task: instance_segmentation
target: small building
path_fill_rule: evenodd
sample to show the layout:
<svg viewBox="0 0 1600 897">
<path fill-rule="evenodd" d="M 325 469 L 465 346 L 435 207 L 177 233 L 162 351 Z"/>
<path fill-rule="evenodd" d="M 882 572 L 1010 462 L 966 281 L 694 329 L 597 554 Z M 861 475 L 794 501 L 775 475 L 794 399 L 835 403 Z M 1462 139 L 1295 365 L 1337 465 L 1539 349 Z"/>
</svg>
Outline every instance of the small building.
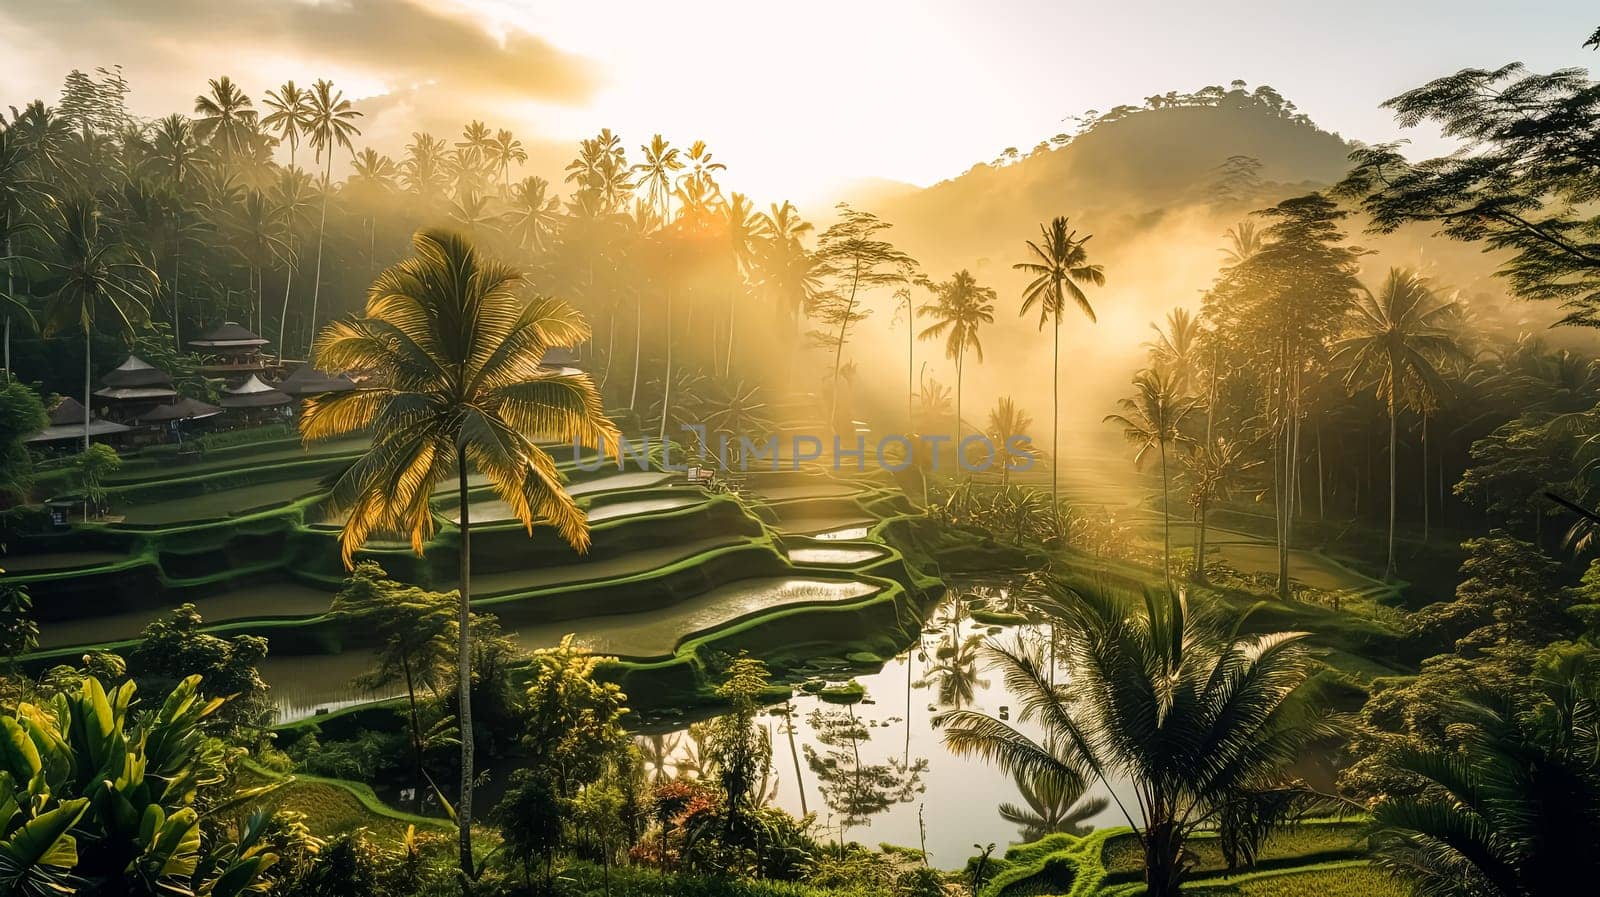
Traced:
<svg viewBox="0 0 1600 897">
<path fill-rule="evenodd" d="M 200 372 L 224 377 L 258 373 L 267 369 L 274 360 L 261 351 L 270 341 L 234 322 L 226 322 L 187 343 L 201 357 Z"/>
<path fill-rule="evenodd" d="M 348 375 L 342 374 L 335 376 L 315 368 L 308 364 L 299 367 L 276 386 L 278 390 L 292 397 L 298 398 L 327 393 L 352 391 L 357 388 L 356 384 Z"/>
<path fill-rule="evenodd" d="M 100 381 L 102 386 L 92 394 L 101 401 L 95 404 L 106 409 L 109 416 L 123 420 L 132 420 L 145 411 L 175 398 L 177 394 L 169 375 L 135 355 L 130 355 L 123 363 L 103 376 Z"/>
<path fill-rule="evenodd" d="M 137 419 L 139 423 L 160 432 L 170 434 L 175 441 L 182 443 L 185 425 L 197 421 L 210 419 L 222 414 L 223 408 L 188 397 L 182 397 L 171 403 L 158 406 L 140 415 Z"/>
<path fill-rule="evenodd" d="M 26 443 L 39 445 L 83 439 L 85 424 L 85 410 L 83 405 L 70 397 L 61 397 L 49 413 L 49 423 L 43 430 L 27 438 Z M 128 432 L 132 428 L 123 424 L 99 418 L 91 414 L 88 419 L 88 425 L 90 438 L 111 436 Z"/>
<path fill-rule="evenodd" d="M 245 411 L 247 417 L 259 419 L 272 416 L 274 409 L 280 409 L 294 401 L 289 395 L 264 382 L 256 375 L 252 374 L 243 384 L 225 389 L 219 401 L 224 409 Z"/>
</svg>

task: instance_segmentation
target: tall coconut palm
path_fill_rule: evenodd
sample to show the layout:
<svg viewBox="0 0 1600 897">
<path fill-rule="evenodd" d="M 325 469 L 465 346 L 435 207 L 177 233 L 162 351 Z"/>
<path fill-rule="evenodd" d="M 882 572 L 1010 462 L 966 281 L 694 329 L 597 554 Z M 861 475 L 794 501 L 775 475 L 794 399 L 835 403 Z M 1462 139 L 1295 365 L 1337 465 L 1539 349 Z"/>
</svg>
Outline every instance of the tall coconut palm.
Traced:
<svg viewBox="0 0 1600 897">
<path fill-rule="evenodd" d="M 282 171 L 270 197 L 278 213 L 286 251 L 283 257 L 286 271 L 278 341 L 279 351 L 285 353 L 289 350 L 287 334 L 287 314 L 290 302 L 295 273 L 300 260 L 296 249 L 296 234 L 304 220 L 309 209 L 311 189 L 310 177 L 298 168 L 292 168 Z"/>
<path fill-rule="evenodd" d="M 922 330 L 918 337 L 923 340 L 945 337 L 945 357 L 956 362 L 956 381 L 955 399 L 956 407 L 955 434 L 958 456 L 960 460 L 962 388 L 965 355 L 969 348 L 974 352 L 979 363 L 983 361 L 983 349 L 978 335 L 981 326 L 993 323 L 993 313 L 996 294 L 993 289 L 980 285 L 969 271 L 963 269 L 955 274 L 952 279 L 936 286 L 936 302 L 926 304 L 919 309 L 919 315 L 932 319 L 933 323 Z"/>
<path fill-rule="evenodd" d="M 519 247 L 537 255 L 549 252 L 562 219 L 559 197 L 549 194 L 549 183 L 542 178 L 531 176 L 513 186 L 510 203 L 505 216 L 512 238 Z"/>
<path fill-rule="evenodd" d="M 1137 446 L 1134 458 L 1135 465 L 1140 467 L 1153 449 L 1159 456 L 1162 485 L 1162 507 L 1164 539 L 1164 575 L 1170 587 L 1171 540 L 1170 485 L 1168 462 L 1168 445 L 1184 439 L 1181 424 L 1194 405 L 1193 401 L 1184 397 L 1166 372 L 1158 370 L 1145 370 L 1134 377 L 1135 395 L 1117 402 L 1123 412 L 1107 415 L 1104 421 L 1122 426 L 1125 439 Z"/>
<path fill-rule="evenodd" d="M 194 103 L 195 131 L 198 137 L 215 147 L 224 160 L 230 160 L 248 151 L 256 135 L 257 113 L 250 98 L 227 75 L 209 81 L 210 93 L 196 96 Z"/>
<path fill-rule="evenodd" d="M 414 255 L 382 273 L 370 289 L 364 317 L 331 323 L 316 338 L 314 361 L 319 368 L 332 371 L 359 369 L 377 372 L 361 390 L 309 398 L 299 426 L 308 443 L 370 429 L 374 444 L 334 483 L 329 502 L 349 513 L 339 539 L 346 566 L 374 532 L 404 533 L 419 554 L 434 535 L 435 517 L 430 502 L 435 483 L 454 473 L 459 507 L 458 698 L 460 707 L 461 775 L 457 812 L 462 870 L 470 877 L 474 744 L 471 714 L 471 581 L 469 465 L 483 475 L 531 536 L 535 523 L 549 524 L 571 547 L 584 552 L 589 540 L 586 516 L 564 489 L 556 462 L 537 444 L 543 440 L 619 448 L 616 428 L 604 416 L 601 398 L 587 374 L 549 371 L 539 365 L 548 348 L 573 346 L 588 338 L 590 328 L 577 312 L 560 300 L 522 297 L 518 271 L 483 256 L 459 235 L 431 230 L 413 237 Z"/>
<path fill-rule="evenodd" d="M 1396 573 L 1395 551 L 1397 422 L 1400 405 L 1411 395 L 1433 398 L 1448 390 L 1438 367 L 1444 359 L 1462 354 L 1454 333 L 1442 325 L 1454 314 L 1455 302 L 1438 298 L 1427 280 L 1410 271 L 1393 267 L 1377 295 L 1365 290 L 1356 300 L 1347 334 L 1336 346 L 1334 361 L 1348 366 L 1345 382 L 1348 389 L 1371 388 L 1386 405 L 1389 418 L 1389 476 L 1388 555 L 1385 573 L 1387 579 Z"/>
<path fill-rule="evenodd" d="M 83 430 L 84 450 L 89 448 L 92 399 L 92 337 L 98 321 L 110 318 L 122 332 L 131 334 L 135 322 L 145 314 L 147 302 L 159 277 L 130 247 L 114 238 L 107 228 L 102 229 L 102 213 L 92 200 L 78 198 L 59 204 L 51 236 L 55 254 L 44 263 L 52 278 L 47 308 L 49 331 L 58 333 L 75 327 L 81 329 L 84 339 Z"/>
<path fill-rule="evenodd" d="M 396 187 L 399 168 L 389 156 L 380 154 L 369 147 L 356 154 L 352 161 L 352 174 L 346 184 L 352 200 L 369 212 L 363 216 L 368 232 L 368 247 L 369 269 L 375 266 L 376 256 L 375 237 L 377 210 L 393 193 Z"/>
<path fill-rule="evenodd" d="M 334 151 L 340 146 L 354 152 L 351 138 L 361 133 L 353 121 L 362 116 L 329 80 L 320 79 L 314 83 L 310 93 L 305 128 L 317 159 L 324 162 L 320 216 L 318 230 L 316 262 L 313 286 L 313 297 L 308 333 L 314 333 L 317 325 L 328 200 L 331 193 L 331 169 Z"/>
<path fill-rule="evenodd" d="M 1193 451 L 1184 456 L 1185 473 L 1188 481 L 1191 507 L 1196 525 L 1196 539 L 1194 549 L 1194 564 L 1191 577 L 1195 583 L 1206 584 L 1207 520 L 1210 504 L 1214 501 L 1227 499 L 1247 472 L 1263 463 L 1258 459 L 1250 459 L 1236 442 L 1218 436 L 1215 440 L 1196 445 Z"/>
<path fill-rule="evenodd" d="M 267 131 L 277 134 L 280 140 L 287 141 L 290 147 L 290 168 L 294 168 L 296 153 L 300 139 L 308 130 L 307 125 L 310 113 L 310 97 L 309 92 L 297 86 L 293 80 L 288 80 L 275 91 L 268 91 L 263 102 L 270 111 L 261 120 L 261 124 Z"/>
<path fill-rule="evenodd" d="M 11 374 L 11 338 L 14 319 L 33 320 L 27 302 L 17 288 L 16 265 L 18 261 L 17 240 L 25 232 L 39 228 L 28 214 L 32 200 L 44 195 L 45 184 L 31 176 L 23 145 L 12 129 L 0 120 L 0 267 L 4 272 L 4 279 L 0 281 L 0 314 L 4 315 L 3 370 L 5 379 L 9 382 Z"/>
<path fill-rule="evenodd" d="M 1199 319 L 1186 308 L 1176 307 L 1167 314 L 1165 329 L 1154 323 L 1149 324 L 1156 334 L 1155 339 L 1146 343 L 1152 367 L 1164 369 L 1180 391 L 1193 392 L 1195 375 L 1199 365 L 1198 339 L 1200 332 Z"/>
<path fill-rule="evenodd" d="M 446 170 L 446 142 L 426 132 L 413 132 L 411 143 L 406 146 L 406 155 L 400 166 L 402 183 L 406 190 L 415 195 L 428 204 L 438 202 L 444 194 L 448 178 Z"/>
<path fill-rule="evenodd" d="M 729 252 L 733 267 L 729 291 L 729 310 L 727 339 L 723 367 L 724 376 L 730 376 L 735 339 L 735 324 L 739 299 L 747 283 L 752 279 L 760 246 L 767 237 L 765 217 L 758 212 L 745 194 L 734 192 L 725 208 Z"/>
<path fill-rule="evenodd" d="M 499 129 L 487 151 L 487 158 L 500 172 L 502 184 L 502 196 L 510 192 L 509 169 L 512 164 L 523 164 L 528 160 L 528 154 L 521 140 L 516 138 L 511 130 Z"/>
<path fill-rule="evenodd" d="M 686 173 L 679 179 L 681 183 L 686 181 L 693 185 L 697 194 L 706 197 L 711 204 L 717 204 L 721 199 L 721 189 L 715 178 L 715 173 L 726 170 L 727 166 L 723 163 L 715 161 L 704 140 L 696 140 L 689 149 L 685 158 Z"/>
<path fill-rule="evenodd" d="M 1013 269 L 1023 271 L 1034 277 L 1025 288 L 1019 315 L 1024 317 L 1037 306 L 1039 317 L 1039 330 L 1050 324 L 1053 332 L 1051 474 L 1052 505 L 1059 508 L 1059 362 L 1060 330 L 1068 299 L 1093 323 L 1097 320 L 1094 310 L 1081 285 L 1088 284 L 1099 286 L 1105 284 L 1103 266 L 1089 263 L 1085 245 L 1092 235 L 1078 238 L 1065 216 L 1057 216 L 1048 225 L 1040 224 L 1040 242 L 1025 241 L 1031 257 L 1013 265 Z"/>
<path fill-rule="evenodd" d="M 264 332 L 264 272 L 279 259 L 287 258 L 289 251 L 286 240 L 278 231 L 276 217 L 271 200 L 259 190 L 250 190 L 226 221 L 233 246 L 243 259 L 249 269 L 251 290 L 255 297 L 255 328 Z"/>
<path fill-rule="evenodd" d="M 180 287 L 183 237 L 195 227 L 189 219 L 186 201 L 188 188 L 193 185 L 202 150 L 195 138 L 194 127 L 189 119 L 175 113 L 157 121 L 147 162 L 149 170 L 164 183 L 168 192 L 165 212 L 171 240 L 171 268 L 168 283 L 171 300 L 171 311 L 175 349 L 182 351 Z"/>
<path fill-rule="evenodd" d="M 1262 808 L 1290 806 L 1306 792 L 1286 771 L 1302 749 L 1333 731 L 1318 714 L 1307 680 L 1314 665 L 1300 633 L 1243 634 L 1237 620 L 1191 607 L 1180 593 L 1150 590 L 1142 598 L 1100 590 L 1074 591 L 1057 582 L 1035 605 L 1057 624 L 1059 650 L 1073 675 L 1056 685 L 1041 645 L 989 643 L 985 652 L 1019 706 L 1018 723 L 1044 731 L 1042 741 L 1011 723 L 975 710 L 959 710 L 939 716 L 945 743 L 957 755 L 982 757 L 1011 775 L 1068 789 L 1099 781 L 1130 825 L 1144 855 L 1146 895 L 1177 897 L 1189 868 L 1184 849 L 1191 835 L 1200 828 L 1221 827 L 1225 848 L 1237 846 L 1246 854 L 1271 819 Z"/>
<path fill-rule="evenodd" d="M 644 160 L 632 167 L 638 178 L 638 186 L 646 191 L 647 201 L 658 210 L 664 222 L 670 221 L 670 202 L 676 173 L 684 168 L 680 149 L 673 147 L 660 133 L 653 135 L 651 143 L 639 146 Z"/>
</svg>

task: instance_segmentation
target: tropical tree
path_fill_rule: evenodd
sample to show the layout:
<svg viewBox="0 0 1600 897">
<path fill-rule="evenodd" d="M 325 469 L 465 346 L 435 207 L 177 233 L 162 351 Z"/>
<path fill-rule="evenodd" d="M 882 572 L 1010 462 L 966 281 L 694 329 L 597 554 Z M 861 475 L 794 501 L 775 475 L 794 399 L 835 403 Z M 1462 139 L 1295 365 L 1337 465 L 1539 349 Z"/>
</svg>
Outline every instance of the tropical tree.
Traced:
<svg viewBox="0 0 1600 897">
<path fill-rule="evenodd" d="M 812 307 L 821 288 L 821 274 L 817 257 L 806 249 L 802 241 L 814 229 L 812 224 L 802 218 L 794 205 L 786 200 L 782 205 L 774 203 L 763 217 L 762 229 L 764 237 L 759 246 L 756 266 L 759 280 L 773 306 L 783 333 L 790 338 L 790 357 L 788 375 L 792 377 L 794 354 L 800 332 L 800 323 L 807 309 Z"/>
<path fill-rule="evenodd" d="M 1040 611 L 1058 623 L 1059 650 L 1073 675 L 1057 685 L 1039 645 L 989 643 L 985 653 L 1018 702 L 1017 724 L 1044 730 L 1042 742 L 1011 723 L 975 710 L 956 710 L 937 717 L 946 744 L 956 755 L 981 757 L 1013 776 L 1067 790 L 1098 781 L 1127 820 L 1144 854 L 1146 893 L 1154 897 L 1177 897 L 1189 869 L 1184 850 L 1191 835 L 1202 828 L 1219 827 L 1227 854 L 1249 858 L 1274 817 L 1268 808 L 1290 808 L 1309 793 L 1286 772 L 1305 747 L 1332 731 L 1318 714 L 1308 681 L 1313 665 L 1300 633 L 1243 634 L 1237 622 L 1213 608 L 1195 609 L 1181 593 L 1149 590 L 1141 597 L 1102 590 L 1074 591 L 1057 581 L 1035 600 Z M 1132 791 L 1132 806 L 1120 796 Z"/>
<path fill-rule="evenodd" d="M 995 408 L 989 412 L 988 423 L 985 433 L 994 445 L 994 449 L 1002 471 L 1002 483 L 1009 483 L 1010 464 L 1009 456 L 1013 441 L 1028 440 L 1033 420 L 1027 412 L 1019 407 L 1011 397 L 1003 396 L 998 399 Z M 1033 451 L 1018 445 L 1019 450 L 1026 450 L 1026 457 L 1033 458 Z"/>
<path fill-rule="evenodd" d="M 469 465 L 479 471 L 530 534 L 537 521 L 553 526 L 561 538 L 580 552 L 588 547 L 587 517 L 565 490 L 554 460 L 538 444 L 539 439 L 619 449 L 616 429 L 604 415 L 601 397 L 586 373 L 542 369 L 539 362 L 549 348 L 574 346 L 590 336 L 589 326 L 564 302 L 540 297 L 527 302 L 519 294 L 521 274 L 484 256 L 458 235 L 429 230 L 413 237 L 416 255 L 383 272 L 370 289 L 364 317 L 331 323 L 316 339 L 315 364 L 325 370 L 370 370 L 377 374 L 363 389 L 309 398 L 299 424 L 308 443 L 370 429 L 374 445 L 335 482 L 329 501 L 349 513 L 339 540 L 347 567 L 368 537 L 377 532 L 404 533 L 419 554 L 435 532 L 431 498 L 435 483 L 454 472 L 459 506 L 458 691 L 462 775 L 457 810 L 462 870 L 472 873 L 471 833 L 474 741 L 471 716 L 470 533 Z"/>
<path fill-rule="evenodd" d="M 549 183 L 541 178 L 530 175 L 512 187 L 510 204 L 505 214 L 511 237 L 519 247 L 540 256 L 551 248 L 561 220 L 559 196 L 549 195 Z"/>
<path fill-rule="evenodd" d="M 0 315 L 4 316 L 3 369 L 5 379 L 9 382 L 11 374 L 11 343 L 13 319 L 18 318 L 30 323 L 32 315 L 26 299 L 17 288 L 16 269 L 21 260 L 17 248 L 18 238 L 28 231 L 37 229 L 38 225 L 27 217 L 30 201 L 43 193 L 44 184 L 31 176 L 22 140 L 13 129 L 0 121 L 0 265 L 4 270 L 4 280 L 0 284 Z"/>
<path fill-rule="evenodd" d="M 255 326 L 264 330 L 264 272 L 278 260 L 287 258 L 289 254 L 288 242 L 279 234 L 271 200 L 262 191 L 253 189 L 247 192 L 242 202 L 228 216 L 227 225 L 232 244 L 249 269 L 250 287 L 255 296 Z"/>
<path fill-rule="evenodd" d="M 1592 847 L 1600 841 L 1600 769 L 1594 720 L 1600 716 L 1600 692 L 1593 678 L 1567 670 L 1511 694 L 1476 693 L 1453 703 L 1444 722 L 1464 746 L 1459 750 L 1431 744 L 1407 746 L 1388 757 L 1388 772 L 1407 785 L 1406 791 L 1384 796 L 1374 807 L 1376 861 L 1379 867 L 1412 884 L 1417 894 L 1441 897 L 1517 897 L 1568 892 L 1575 881 L 1593 880 L 1600 872 L 1600 856 Z"/>
<path fill-rule="evenodd" d="M 275 91 L 269 90 L 263 102 L 270 111 L 261 120 L 262 127 L 268 131 L 277 134 L 280 140 L 288 142 L 290 149 L 290 168 L 295 168 L 295 157 L 300 139 L 307 132 L 310 113 L 310 97 L 309 92 L 297 86 L 293 80 L 288 80 Z"/>
<path fill-rule="evenodd" d="M 1199 320 L 1187 308 L 1177 307 L 1167 313 L 1165 330 L 1153 322 L 1150 326 L 1156 333 L 1156 338 L 1146 344 L 1152 367 L 1164 369 L 1173 381 L 1175 388 L 1187 394 L 1194 393 L 1194 381 L 1199 365 L 1198 335 L 1200 331 Z"/>
<path fill-rule="evenodd" d="M 397 684 L 405 686 L 413 757 L 419 788 L 425 776 L 423 758 L 426 741 L 418 700 L 419 691 L 424 689 L 436 699 L 449 682 L 457 636 L 456 602 L 449 596 L 394 582 L 375 561 L 358 563 L 332 602 L 333 614 L 352 618 L 379 641 L 372 668 L 362 674 L 356 683 L 373 691 Z"/>
<path fill-rule="evenodd" d="M 511 130 L 501 129 L 496 132 L 492 142 L 487 149 L 487 158 L 500 172 L 502 183 L 502 195 L 510 191 L 509 169 L 512 164 L 521 164 L 527 161 L 528 155 L 522 141 L 516 138 Z"/>
<path fill-rule="evenodd" d="M 730 280 L 727 342 L 723 365 L 724 376 L 731 375 L 735 337 L 735 324 L 738 302 L 746 282 L 752 278 L 760 246 L 768 237 L 765 217 L 758 212 L 745 194 L 734 192 L 724 210 L 729 250 L 734 269 Z"/>
<path fill-rule="evenodd" d="M 963 269 L 955 274 L 950 281 L 939 284 L 935 289 L 936 300 L 919 308 L 919 315 L 932 319 L 932 323 L 921 331 L 919 338 L 924 340 L 944 337 L 946 358 L 956 362 L 955 419 L 955 437 L 960 453 L 962 390 L 965 354 L 969 348 L 974 352 L 979 363 L 983 361 L 983 349 L 978 334 L 981 326 L 993 323 L 993 312 L 996 294 L 993 289 L 980 285 L 969 271 Z"/>
<path fill-rule="evenodd" d="M 1387 579 L 1396 573 L 1395 536 L 1397 477 L 1397 424 L 1400 404 L 1412 395 L 1430 401 L 1448 389 L 1438 367 L 1446 357 L 1462 356 L 1454 334 L 1443 325 L 1454 315 L 1455 302 L 1438 298 L 1428 282 L 1413 272 L 1394 267 L 1377 295 L 1364 291 L 1356 301 L 1347 335 L 1338 343 L 1332 360 L 1349 365 L 1344 383 L 1352 391 L 1369 386 L 1385 404 L 1389 419 L 1389 486 Z"/>
<path fill-rule="evenodd" d="M 638 177 L 637 185 L 646 192 L 647 201 L 659 211 L 663 221 L 670 221 L 670 202 L 674 187 L 676 173 L 684 168 L 680 150 L 673 146 L 658 133 L 652 136 L 651 143 L 639 146 L 644 161 L 633 165 L 633 171 Z"/>
<path fill-rule="evenodd" d="M 821 234 L 816 252 L 819 274 L 828 284 L 812 311 L 824 326 L 837 331 L 836 335 L 823 332 L 822 337 L 835 345 L 832 378 L 833 389 L 828 420 L 830 425 L 837 426 L 838 400 L 841 389 L 842 354 L 851 326 L 866 318 L 859 306 L 863 291 L 900 282 L 899 269 L 915 261 L 878 235 L 892 226 L 869 212 L 858 211 L 841 202 L 838 206 L 841 219 Z"/>
<path fill-rule="evenodd" d="M 252 101 L 227 75 L 209 81 L 210 93 L 195 97 L 194 110 L 197 117 L 194 126 L 197 137 L 217 148 L 224 161 L 230 161 L 247 151 L 256 137 L 257 111 L 252 108 Z"/>
<path fill-rule="evenodd" d="M 1162 507 L 1164 538 L 1164 575 L 1170 587 L 1171 540 L 1170 484 L 1168 466 L 1168 445 L 1184 439 L 1180 426 L 1193 407 L 1193 401 L 1182 396 L 1166 372 L 1158 370 L 1145 370 L 1136 375 L 1133 382 L 1135 389 L 1134 396 L 1119 400 L 1118 405 L 1124 410 L 1106 416 L 1105 422 L 1119 424 L 1126 439 L 1137 447 L 1134 459 L 1135 465 L 1140 467 L 1153 448 L 1158 453 L 1162 482 Z"/>
<path fill-rule="evenodd" d="M 76 326 L 84 336 L 84 449 L 89 449 L 92 399 L 92 337 L 98 321 L 109 317 L 123 333 L 131 333 L 135 322 L 146 314 L 146 303 L 160 278 L 132 249 L 102 228 L 102 212 L 91 200 L 73 199 L 58 206 L 57 222 L 50 235 L 56 252 L 44 265 L 52 276 L 47 308 L 48 330 L 54 334 Z"/>
<path fill-rule="evenodd" d="M 1204 584 L 1206 580 L 1207 525 L 1208 512 L 1213 501 L 1227 500 L 1246 472 L 1260 465 L 1260 461 L 1248 457 L 1238 443 L 1222 436 L 1210 442 L 1201 441 L 1191 452 L 1184 454 L 1185 473 L 1189 484 L 1189 499 L 1197 530 L 1194 552 L 1194 565 L 1190 575 L 1196 583 Z"/>
<path fill-rule="evenodd" d="M 1052 406 L 1051 458 L 1053 506 L 1059 507 L 1059 351 L 1061 322 L 1069 299 L 1093 322 L 1097 320 L 1092 306 L 1081 284 L 1104 285 L 1104 273 L 1102 265 L 1089 263 L 1085 245 L 1092 235 L 1078 238 L 1065 216 L 1057 216 L 1048 225 L 1040 224 L 1040 242 L 1026 241 L 1030 254 L 1030 259 L 1013 265 L 1013 269 L 1023 271 L 1034 277 L 1025 288 L 1019 315 L 1025 316 L 1037 306 L 1040 330 L 1049 324 L 1053 329 Z"/>
<path fill-rule="evenodd" d="M 320 216 L 317 243 L 317 257 L 313 285 L 313 295 L 308 333 L 314 333 L 317 325 L 328 200 L 331 193 L 331 170 L 334 151 L 338 146 L 353 151 L 351 138 L 361 133 L 353 121 L 362 116 L 334 87 L 331 81 L 320 79 L 313 84 L 308 98 L 304 128 L 318 160 L 324 162 Z"/>
</svg>

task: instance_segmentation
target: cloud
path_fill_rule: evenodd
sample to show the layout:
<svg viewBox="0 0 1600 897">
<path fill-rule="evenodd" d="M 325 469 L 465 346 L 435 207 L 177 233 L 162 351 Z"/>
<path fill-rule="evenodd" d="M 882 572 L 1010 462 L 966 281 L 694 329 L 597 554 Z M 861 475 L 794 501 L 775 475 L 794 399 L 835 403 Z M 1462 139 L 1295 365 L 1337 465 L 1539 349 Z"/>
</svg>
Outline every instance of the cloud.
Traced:
<svg viewBox="0 0 1600 897">
<path fill-rule="evenodd" d="M 323 65 L 341 72 L 351 72 L 389 90 L 431 83 L 506 101 L 526 100 L 579 105 L 593 95 L 599 80 L 590 61 L 562 50 L 537 35 L 513 29 L 497 36 L 464 12 L 440 5 L 426 6 L 414 0 L 57 0 L 5 10 L 0 2 L 0 19 L 17 47 L 27 47 L 37 57 L 77 60 L 93 56 L 97 64 L 124 60 L 145 73 L 189 73 L 199 67 L 219 74 L 240 60 L 265 78 L 274 58 L 293 63 L 296 68 Z M 318 73 L 284 71 L 280 76 L 309 81 Z"/>
</svg>

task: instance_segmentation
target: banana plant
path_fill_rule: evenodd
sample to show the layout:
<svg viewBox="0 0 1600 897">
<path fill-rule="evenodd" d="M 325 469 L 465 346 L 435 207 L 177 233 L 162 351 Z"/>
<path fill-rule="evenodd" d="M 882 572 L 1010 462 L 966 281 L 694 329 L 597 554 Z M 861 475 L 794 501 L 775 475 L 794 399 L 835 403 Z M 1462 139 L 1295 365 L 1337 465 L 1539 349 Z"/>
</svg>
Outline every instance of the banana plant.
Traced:
<svg viewBox="0 0 1600 897">
<path fill-rule="evenodd" d="M 58 693 L 44 705 L 21 703 L 11 717 L 0 717 L 0 894 L 58 894 L 68 890 L 96 894 L 102 884 L 115 884 L 120 893 L 177 897 L 235 897 L 255 889 L 261 875 L 277 860 L 261 838 L 268 819 L 258 814 L 243 825 L 234 843 L 203 841 L 203 818 L 195 800 L 200 788 L 224 781 L 221 746 L 204 736 L 199 725 L 225 702 L 200 695 L 198 675 L 183 680 L 153 713 L 133 713 L 136 688 L 130 681 L 108 690 L 93 676 L 85 677 L 75 693 Z"/>
</svg>

